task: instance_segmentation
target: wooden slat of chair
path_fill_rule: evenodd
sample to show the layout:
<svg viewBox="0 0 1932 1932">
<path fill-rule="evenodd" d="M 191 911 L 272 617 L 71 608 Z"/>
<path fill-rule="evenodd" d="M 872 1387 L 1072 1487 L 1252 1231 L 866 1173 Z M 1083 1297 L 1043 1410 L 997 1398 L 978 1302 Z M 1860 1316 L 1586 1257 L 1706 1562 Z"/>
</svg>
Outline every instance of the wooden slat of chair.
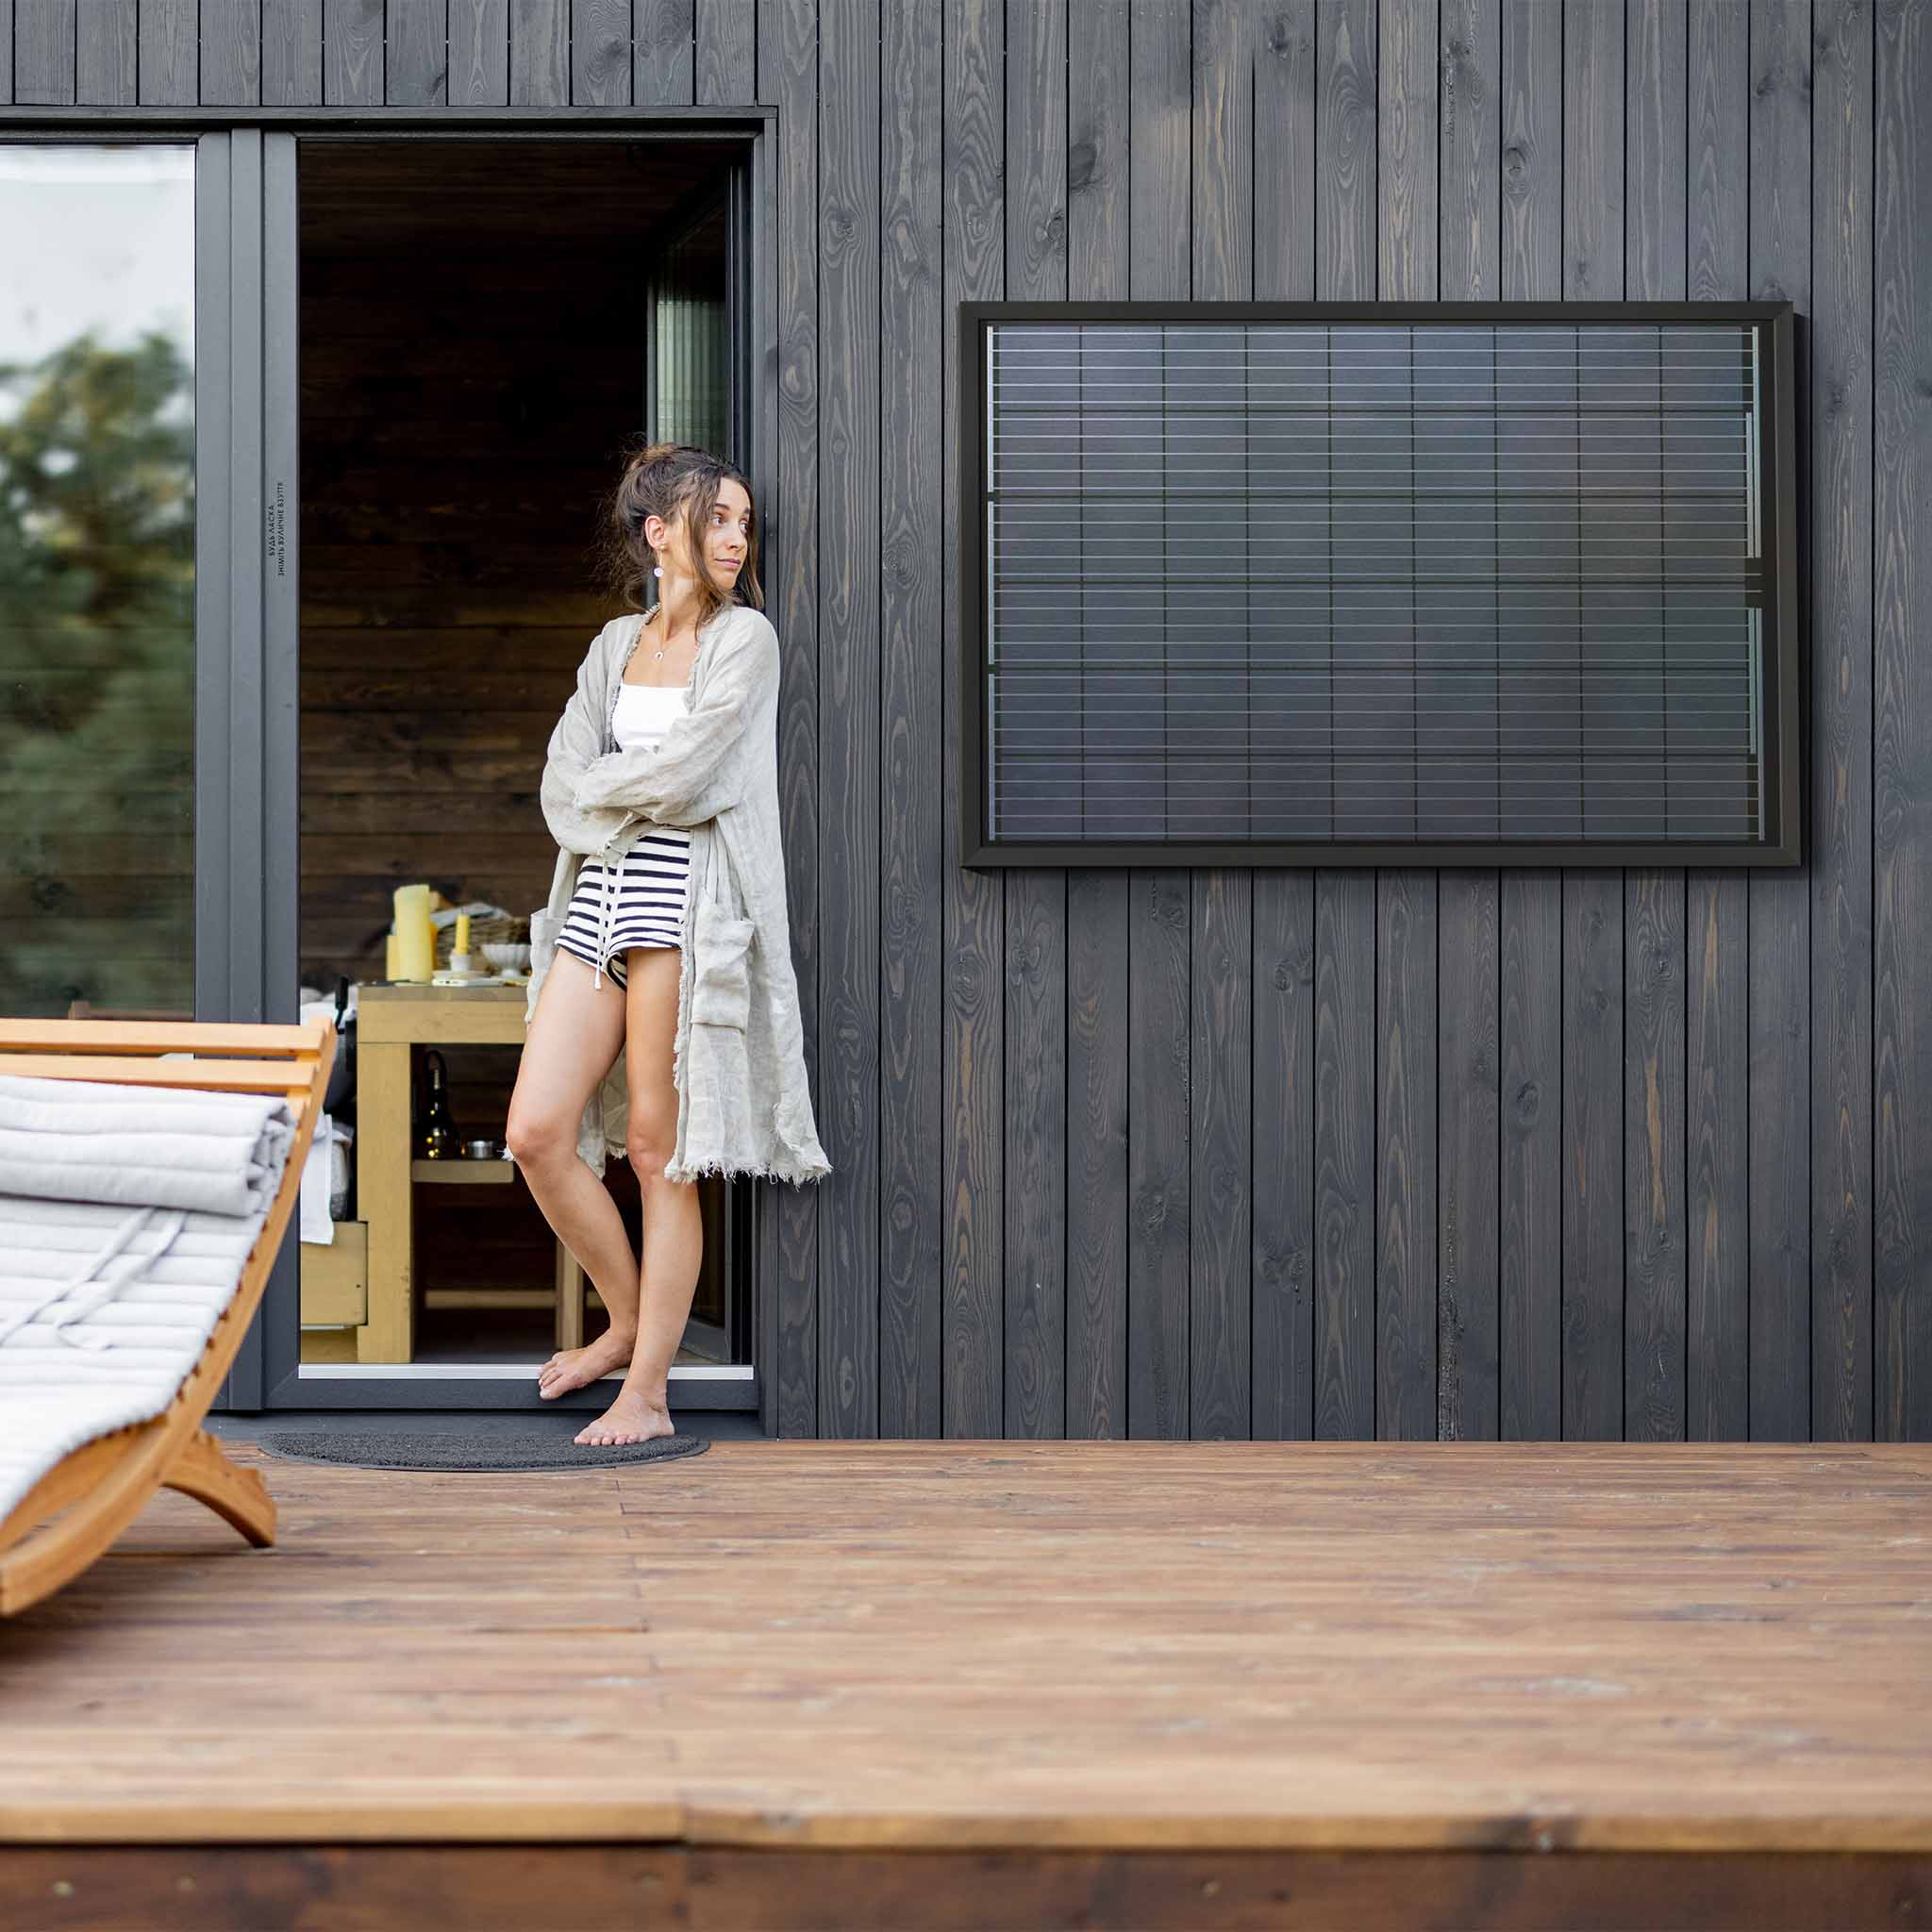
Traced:
<svg viewBox="0 0 1932 1932">
<path fill-rule="evenodd" d="M 337 1030 L 325 1017 L 297 1025 L 175 1022 L 125 1022 L 0 1019 L 0 1074 L 104 1080 L 150 1086 L 287 1094 L 295 1116 L 296 1131 L 276 1192 L 235 1290 L 193 1368 L 162 1415 L 101 1436 L 76 1448 L 51 1469 L 0 1524 L 0 1616 L 14 1614 L 61 1587 L 104 1553 L 160 1487 L 198 1497 L 258 1546 L 274 1542 L 276 1509 L 258 1472 L 234 1465 L 202 1425 L 260 1302 L 270 1267 L 289 1226 L 336 1051 Z M 157 1055 L 192 1053 L 193 1060 L 165 1060 Z"/>
</svg>

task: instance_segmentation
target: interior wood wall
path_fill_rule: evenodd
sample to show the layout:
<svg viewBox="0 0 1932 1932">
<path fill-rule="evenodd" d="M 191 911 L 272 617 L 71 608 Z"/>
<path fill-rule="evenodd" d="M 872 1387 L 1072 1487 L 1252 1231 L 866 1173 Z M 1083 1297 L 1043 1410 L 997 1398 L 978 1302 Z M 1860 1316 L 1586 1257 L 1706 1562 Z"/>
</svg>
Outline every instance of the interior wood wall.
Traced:
<svg viewBox="0 0 1932 1932">
<path fill-rule="evenodd" d="M 768 475 L 792 539 L 767 576 L 787 667 L 780 745 L 794 944 L 820 1126 L 836 1172 L 814 1191 L 769 1190 L 762 1368 L 771 1426 L 784 1435 L 1926 1439 L 1932 1427 L 1932 6 L 1910 0 L 8 0 L 17 100 L 393 103 L 767 102 L 780 117 L 777 325 L 782 445 Z M 1801 459 L 1808 470 L 1808 864 L 1791 875 L 1727 870 L 1103 869 L 970 874 L 958 868 L 956 303 L 992 297 L 1792 298 L 1810 324 L 1800 348 Z"/>
<path fill-rule="evenodd" d="M 425 878 L 456 904 L 483 900 L 524 915 L 547 898 L 557 854 L 535 801 L 547 741 L 591 638 L 620 607 L 589 582 L 585 555 L 594 535 L 598 492 L 615 479 L 614 436 L 640 424 L 641 327 L 637 302 L 591 287 L 559 316 L 550 271 L 535 275 L 494 238 L 487 255 L 305 259 L 302 277 L 301 718 L 302 977 L 332 992 L 336 974 L 381 977 L 394 887 Z"/>
</svg>

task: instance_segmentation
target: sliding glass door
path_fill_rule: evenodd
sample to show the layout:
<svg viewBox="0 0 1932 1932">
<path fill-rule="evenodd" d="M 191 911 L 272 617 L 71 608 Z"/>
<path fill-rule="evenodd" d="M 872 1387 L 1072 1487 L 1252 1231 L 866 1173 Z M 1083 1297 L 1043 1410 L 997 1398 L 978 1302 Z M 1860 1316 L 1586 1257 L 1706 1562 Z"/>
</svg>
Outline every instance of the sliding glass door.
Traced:
<svg viewBox="0 0 1932 1932">
<path fill-rule="evenodd" d="M 638 427 L 706 444 L 753 468 L 775 434 L 775 359 L 750 353 L 770 328 L 750 208 L 772 195 L 770 151 L 656 130 L 307 128 L 299 139 L 266 117 L 247 125 L 20 129 L 0 140 L 0 1011 L 27 1016 L 293 1023 L 306 988 L 386 985 L 383 934 L 396 883 L 427 878 L 451 905 L 527 912 L 548 891 L 555 854 L 531 795 L 556 709 L 608 602 L 588 565 L 623 448 Z M 588 1293 L 531 1203 L 500 1187 L 485 1196 L 402 1162 L 412 1208 L 370 1243 L 404 1265 L 364 1274 L 362 1313 L 305 1299 L 304 1257 L 335 1246 L 290 1230 L 220 1407 L 528 1407 L 535 1365 Z M 752 1407 L 750 1281 L 758 1265 L 750 1184 L 706 1188 L 705 1271 L 673 1372 L 681 1403 Z M 491 1039 L 458 1073 L 458 1114 L 476 1135 L 499 1135 L 514 1060 Z M 386 1199 L 352 1149 L 353 1200 L 325 1218 L 374 1227 Z M 613 1187 L 641 1248 L 641 1201 L 621 1169 Z M 400 1347 L 373 1310 L 421 1317 Z M 298 560 L 306 445 L 308 558 Z M 353 1098 L 336 1103 L 367 1150 Z M 408 1081 L 386 1125 L 408 1120 Z M 768 547 L 775 505 L 760 494 Z"/>
<path fill-rule="evenodd" d="M 289 693 L 270 670 L 275 635 L 292 641 L 292 515 L 283 522 L 291 455 L 264 434 L 263 386 L 278 380 L 276 323 L 292 327 L 292 286 L 279 283 L 264 226 L 264 197 L 278 174 L 292 180 L 293 135 L 228 129 L 162 138 L 13 134 L 0 147 L 0 1011 L 31 1017 L 283 1020 L 269 990 L 293 984 L 289 962 L 275 955 L 264 862 L 276 831 L 261 777 Z M 259 1341 L 250 1338 L 228 1386 L 245 1403 L 261 1386 Z"/>
</svg>

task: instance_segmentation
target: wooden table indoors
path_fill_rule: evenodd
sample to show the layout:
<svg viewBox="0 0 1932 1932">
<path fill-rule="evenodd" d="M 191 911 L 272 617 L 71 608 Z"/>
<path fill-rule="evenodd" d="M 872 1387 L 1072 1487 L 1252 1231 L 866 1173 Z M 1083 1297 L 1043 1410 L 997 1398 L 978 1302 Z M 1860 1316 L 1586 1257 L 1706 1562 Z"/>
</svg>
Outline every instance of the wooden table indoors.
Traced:
<svg viewBox="0 0 1932 1932">
<path fill-rule="evenodd" d="M 357 1025 L 358 1101 L 356 1151 L 359 1217 L 367 1224 L 367 1314 L 357 1334 L 358 1359 L 363 1362 L 408 1362 L 414 1350 L 413 1257 L 413 1187 L 423 1181 L 461 1185 L 510 1185 L 515 1179 L 514 1164 L 507 1159 L 423 1161 L 412 1158 L 410 1048 L 421 1045 L 523 1044 L 527 991 L 525 985 L 437 986 L 414 982 L 378 982 L 358 987 Z M 581 1308 L 581 1295 L 570 1296 L 559 1279 L 560 1305 Z M 559 1272 L 576 1265 L 559 1246 Z"/>
</svg>

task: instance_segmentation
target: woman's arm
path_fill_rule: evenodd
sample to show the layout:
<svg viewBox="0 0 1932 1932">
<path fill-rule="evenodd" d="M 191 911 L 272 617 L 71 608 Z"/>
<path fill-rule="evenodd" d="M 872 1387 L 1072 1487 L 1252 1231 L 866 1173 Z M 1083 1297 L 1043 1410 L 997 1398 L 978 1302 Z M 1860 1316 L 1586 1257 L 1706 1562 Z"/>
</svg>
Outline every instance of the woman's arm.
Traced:
<svg viewBox="0 0 1932 1932">
<path fill-rule="evenodd" d="M 640 813 L 661 824 L 685 827 L 702 823 L 741 801 L 749 789 L 754 768 L 750 724 L 764 713 L 778 683 L 779 662 L 775 630 L 760 612 L 751 611 L 751 619 L 708 674 L 704 700 L 688 711 L 676 712 L 658 743 L 651 748 L 611 753 L 596 758 L 575 785 L 572 803 L 581 811 L 613 808 Z"/>
<path fill-rule="evenodd" d="M 574 799 L 575 789 L 600 752 L 604 734 L 590 695 L 591 670 L 601 649 L 601 640 L 588 651 L 578 669 L 576 686 L 549 739 L 540 790 L 540 800 L 547 826 L 560 848 L 586 856 L 596 855 L 625 815 L 621 811 L 608 809 L 591 811 L 578 808 Z"/>
</svg>

